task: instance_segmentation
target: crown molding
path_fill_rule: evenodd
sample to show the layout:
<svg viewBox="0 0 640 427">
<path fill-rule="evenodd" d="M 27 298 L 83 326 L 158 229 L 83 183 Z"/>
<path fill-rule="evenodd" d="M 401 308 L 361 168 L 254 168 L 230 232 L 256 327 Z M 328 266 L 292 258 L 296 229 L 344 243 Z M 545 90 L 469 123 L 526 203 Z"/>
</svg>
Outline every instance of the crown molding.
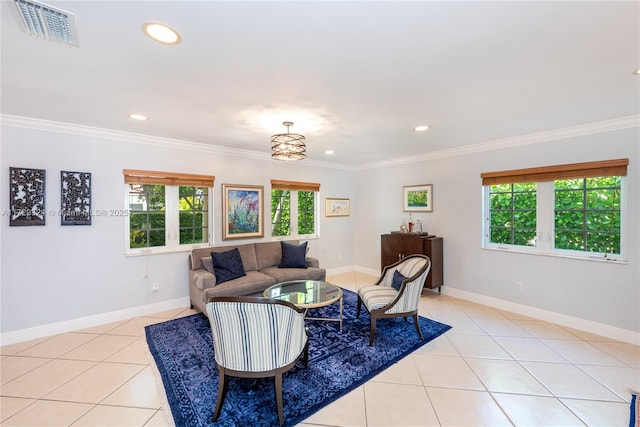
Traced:
<svg viewBox="0 0 640 427">
<path fill-rule="evenodd" d="M 640 115 L 635 115 L 573 126 L 490 141 L 411 156 L 401 157 L 378 162 L 374 162 L 353 166 L 314 160 L 304 160 L 304 165 L 347 171 L 355 171 L 382 168 L 444 158 L 471 154 L 546 142 L 631 128 L 640 127 Z M 273 161 L 268 153 L 237 149 L 189 141 L 166 138 L 60 122 L 10 115 L 0 115 L 0 125 L 38 130 L 142 144 L 152 145 L 156 147 L 175 148 L 234 157 L 267 161 Z M 292 161 L 291 165 L 301 164 Z"/>
<path fill-rule="evenodd" d="M 0 118 L 0 125 L 21 128 L 103 139 L 115 140 L 123 142 L 151 145 L 156 147 L 180 149 L 220 155 L 273 162 L 269 153 L 258 152 L 250 150 L 238 149 L 183 140 L 152 136 L 75 124 L 2 114 Z M 354 167 L 327 162 L 305 159 L 304 165 L 324 168 L 354 171 Z M 293 166 L 299 162 L 289 162 Z M 278 162 L 284 165 L 288 162 Z"/>
<path fill-rule="evenodd" d="M 506 138 L 454 148 L 425 153 L 421 155 L 409 156 L 378 162 L 373 162 L 357 166 L 355 170 L 366 170 L 407 164 L 430 160 L 466 155 L 539 143 L 607 132 L 631 128 L 640 127 L 640 115 L 634 115 L 620 118 L 584 124 L 563 128 Z"/>
</svg>

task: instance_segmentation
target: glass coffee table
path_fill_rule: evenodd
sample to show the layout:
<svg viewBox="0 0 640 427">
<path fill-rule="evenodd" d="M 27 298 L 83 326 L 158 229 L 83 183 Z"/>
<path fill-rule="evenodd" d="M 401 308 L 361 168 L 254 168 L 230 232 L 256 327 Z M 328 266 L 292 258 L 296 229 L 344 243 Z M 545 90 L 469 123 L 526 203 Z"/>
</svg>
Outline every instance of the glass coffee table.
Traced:
<svg viewBox="0 0 640 427">
<path fill-rule="evenodd" d="M 276 284 L 266 289 L 263 294 L 264 297 L 277 299 L 287 301 L 292 303 L 298 307 L 305 309 L 305 319 L 312 320 L 332 321 L 339 322 L 339 328 L 342 329 L 343 297 L 343 293 L 341 288 L 337 286 L 323 281 L 307 280 L 295 280 Z M 335 318 L 327 318 L 307 317 L 308 309 L 327 306 L 339 301 L 339 317 Z"/>
</svg>

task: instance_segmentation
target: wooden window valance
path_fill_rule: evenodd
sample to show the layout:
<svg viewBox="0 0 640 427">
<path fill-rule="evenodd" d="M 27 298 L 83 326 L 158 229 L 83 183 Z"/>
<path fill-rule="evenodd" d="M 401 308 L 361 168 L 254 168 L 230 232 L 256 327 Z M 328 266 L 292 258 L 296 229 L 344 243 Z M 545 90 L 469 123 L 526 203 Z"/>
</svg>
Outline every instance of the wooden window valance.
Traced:
<svg viewBox="0 0 640 427">
<path fill-rule="evenodd" d="M 271 185 L 272 189 L 298 190 L 299 191 L 314 191 L 318 192 L 320 189 L 320 184 L 318 183 L 301 182 L 295 181 L 271 180 Z"/>
<path fill-rule="evenodd" d="M 481 173 L 482 185 L 489 185 L 511 183 L 548 181 L 561 179 L 584 178 L 603 176 L 626 176 L 627 172 L 628 159 L 617 159 L 611 160 L 570 164 L 542 167 L 493 172 Z"/>
<path fill-rule="evenodd" d="M 141 170 L 123 169 L 125 183 L 151 184 L 183 186 L 214 187 L 215 176 L 194 174 L 179 173 Z"/>
</svg>

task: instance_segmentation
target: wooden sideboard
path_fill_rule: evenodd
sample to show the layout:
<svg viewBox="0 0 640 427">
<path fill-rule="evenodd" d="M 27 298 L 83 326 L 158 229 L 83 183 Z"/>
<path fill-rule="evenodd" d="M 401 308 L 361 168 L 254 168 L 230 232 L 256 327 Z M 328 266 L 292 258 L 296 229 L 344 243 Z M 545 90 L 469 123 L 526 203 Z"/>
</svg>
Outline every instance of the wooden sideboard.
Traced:
<svg viewBox="0 0 640 427">
<path fill-rule="evenodd" d="M 407 233 L 392 233 L 381 235 L 381 267 L 392 264 L 408 255 L 415 254 L 422 254 L 426 255 L 430 258 L 432 263 L 430 272 L 425 283 L 424 288 L 433 289 L 437 287 L 439 292 L 443 284 L 443 238 L 432 235 L 423 235 Z"/>
</svg>

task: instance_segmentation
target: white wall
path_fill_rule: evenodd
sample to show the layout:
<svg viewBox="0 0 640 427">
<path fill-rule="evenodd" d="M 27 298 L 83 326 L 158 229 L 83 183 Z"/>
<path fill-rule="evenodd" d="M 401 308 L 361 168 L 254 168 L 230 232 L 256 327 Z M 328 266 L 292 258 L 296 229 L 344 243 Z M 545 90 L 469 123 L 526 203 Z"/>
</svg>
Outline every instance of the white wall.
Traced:
<svg viewBox="0 0 640 427">
<path fill-rule="evenodd" d="M 636 128 L 513 147 L 452 156 L 444 155 L 414 163 L 363 170 L 357 174 L 357 212 L 370 212 L 374 214 L 357 216 L 354 255 L 356 265 L 368 268 L 380 268 L 380 235 L 398 229 L 401 222 L 408 215 L 402 211 L 402 185 L 433 184 L 434 213 L 421 214 L 428 232 L 444 237 L 444 290 L 453 288 L 470 293 L 512 302 L 636 332 L 640 331 L 640 232 L 638 221 L 640 217 L 639 172 L 640 131 Z M 610 159 L 629 158 L 627 183 L 628 241 L 628 264 L 619 264 L 486 250 L 481 249 L 482 227 L 482 199 L 480 174 L 484 172 Z M 524 282 L 524 292 L 516 292 L 517 281 Z"/>
<path fill-rule="evenodd" d="M 321 182 L 321 238 L 310 242 L 311 252 L 326 269 L 356 268 L 379 272 L 381 234 L 397 229 L 403 218 L 401 189 L 403 185 L 434 184 L 434 212 L 422 215 L 427 231 L 444 237 L 444 292 L 452 290 L 540 309 L 635 332 L 640 332 L 640 261 L 639 196 L 640 132 L 638 128 L 465 154 L 440 153 L 419 162 L 353 171 L 338 169 L 308 161 L 289 164 L 247 156 L 243 158 L 185 144 L 146 141 L 110 133 L 40 130 L 4 125 L 0 128 L 1 208 L 8 209 L 8 183 L 9 166 L 47 169 L 47 209 L 60 208 L 59 170 L 92 172 L 93 209 L 124 208 L 123 168 L 214 174 L 217 178 L 214 191 L 215 245 L 237 243 L 221 241 L 221 187 L 222 183 L 264 185 L 267 191 L 271 178 Z M 5 333 L 187 298 L 187 253 L 125 257 L 124 217 L 95 217 L 91 226 L 60 226 L 60 217 L 48 217 L 45 227 L 9 227 L 7 216 L 1 219 L 0 332 Z M 628 194 L 628 264 L 618 264 L 481 250 L 481 172 L 629 157 Z M 324 218 L 324 200 L 327 196 L 351 198 L 351 217 Z M 151 282 L 160 282 L 160 293 L 149 292 Z M 515 281 L 525 282 L 525 292 L 516 292 Z"/>
<path fill-rule="evenodd" d="M 125 217 L 94 217 L 91 226 L 60 226 L 60 216 L 47 216 L 46 226 L 9 227 L 9 219 L 4 216 L 1 225 L 1 332 L 14 331 L 188 297 L 187 252 L 141 256 L 125 256 Z M 321 211 L 320 229 L 322 238 L 309 242 L 311 256 L 319 258 L 324 269 L 352 265 L 353 217 L 324 218 L 324 197 L 354 198 L 353 173 L 339 169 L 314 166 L 314 162 L 286 163 L 260 159 L 218 154 L 210 149 L 190 149 L 188 144 L 167 143 L 147 144 L 126 135 L 80 131 L 85 135 L 22 128 L 3 125 L 1 129 L 2 209 L 8 209 L 8 191 L 9 167 L 46 169 L 46 208 L 60 209 L 60 170 L 92 172 L 92 209 L 123 209 L 125 201 L 122 168 L 209 174 L 215 175 L 214 200 L 214 232 L 216 245 L 228 245 L 249 242 L 254 240 L 221 241 L 221 187 L 222 183 L 263 185 L 265 189 L 265 207 L 270 205 L 270 179 L 298 180 L 321 183 L 320 195 Z M 161 288 L 157 294 L 149 291 L 149 283 L 158 282 Z M 265 226 L 265 240 L 270 240 L 270 230 Z M 265 151 L 270 145 L 265 140 Z M 269 223 L 267 210 L 265 224 Z"/>
</svg>

